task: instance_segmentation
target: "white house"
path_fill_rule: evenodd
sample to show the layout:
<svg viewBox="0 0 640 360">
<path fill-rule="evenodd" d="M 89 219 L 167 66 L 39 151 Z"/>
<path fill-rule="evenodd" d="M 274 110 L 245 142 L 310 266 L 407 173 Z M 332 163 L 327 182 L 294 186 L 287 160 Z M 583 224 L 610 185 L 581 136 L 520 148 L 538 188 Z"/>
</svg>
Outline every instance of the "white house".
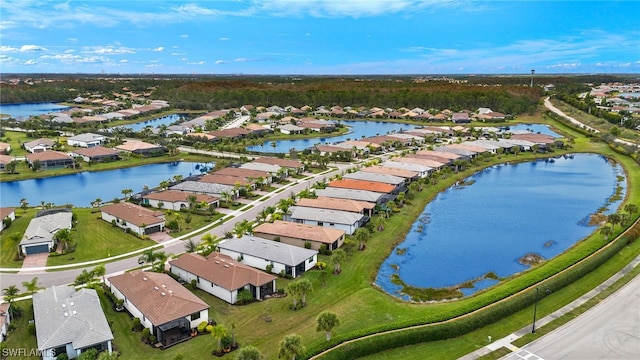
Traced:
<svg viewBox="0 0 640 360">
<path fill-rule="evenodd" d="M 95 348 L 99 351 L 106 351 L 111 353 L 113 336 L 101 306 L 99 297 L 94 289 L 83 288 L 77 291 L 71 286 L 54 286 L 33 295 L 33 307 L 38 349 L 42 354 L 43 360 L 54 360 L 59 355 L 66 353 L 69 359 L 75 358 L 88 349 Z"/>
<path fill-rule="evenodd" d="M 11 318 L 10 303 L 1 303 L 0 306 L 0 342 L 5 341 L 6 337 L 9 330 L 9 326 L 11 322 Z"/>
<path fill-rule="evenodd" d="M 237 303 L 238 293 L 243 290 L 250 291 L 254 298 L 259 299 L 276 291 L 275 276 L 238 262 L 230 257 L 220 253 L 213 253 L 206 257 L 192 253 L 185 253 L 178 258 L 169 262 L 171 273 L 176 275 L 182 280 L 189 283 L 195 280 L 197 287 L 231 304 Z"/>
<path fill-rule="evenodd" d="M 107 278 L 110 289 L 115 297 L 124 301 L 123 305 L 134 318 L 140 319 L 142 325 L 149 329 L 159 343 L 166 347 L 190 338 L 192 330 L 197 327 L 200 323 L 209 321 L 208 305 L 168 275 L 163 273 L 145 272 L 141 270 L 136 270 Z"/>
<path fill-rule="evenodd" d="M 296 206 L 289 207 L 290 214 L 286 214 L 284 220 L 309 225 L 326 226 L 345 231 L 349 235 L 353 234 L 359 227 L 363 226 L 368 217 L 362 214 L 358 213 L 343 211 L 328 209 L 324 209 Z"/>
<path fill-rule="evenodd" d="M 163 231 L 165 226 L 165 222 L 164 213 L 160 211 L 155 211 L 127 202 L 121 202 L 101 207 L 101 218 L 106 221 L 124 229 L 129 229 L 133 232 L 140 235 L 148 234 L 156 232 Z"/>
<path fill-rule="evenodd" d="M 271 273 L 292 275 L 294 278 L 311 269 L 316 265 L 318 251 L 295 246 L 262 238 L 250 236 L 244 236 L 240 238 L 231 238 L 218 243 L 219 252 L 237 260 L 241 263 L 267 271 L 267 265 L 271 265 Z"/>
<path fill-rule="evenodd" d="M 43 151 L 51 150 L 53 147 L 55 143 L 53 140 L 42 138 L 39 139 L 23 143 L 23 145 L 24 149 L 32 153 L 45 152 Z"/>
<path fill-rule="evenodd" d="M 195 196 L 195 199 L 198 204 L 206 203 L 207 207 L 211 206 L 215 207 L 219 206 L 219 198 L 204 194 L 199 194 L 173 190 L 167 190 L 163 191 L 150 193 L 142 196 L 143 202 L 145 205 L 149 205 L 158 208 L 175 210 L 180 211 L 178 210 L 189 208 L 190 205 L 189 200 L 189 196 Z"/>
<path fill-rule="evenodd" d="M 53 250 L 55 241 L 54 237 L 57 232 L 63 229 L 71 229 L 72 225 L 72 212 L 64 210 L 53 213 L 46 213 L 39 215 L 32 219 L 26 229 L 23 237 L 19 244 L 22 254 L 27 255 L 42 253 L 47 253 Z"/>
<path fill-rule="evenodd" d="M 91 147 L 103 144 L 107 138 L 103 135 L 91 133 L 82 133 L 67 139 L 67 144 L 71 146 L 82 147 Z"/>
<path fill-rule="evenodd" d="M 5 219 L 10 219 L 10 221 L 15 221 L 16 218 L 15 213 L 15 209 L 10 207 L 3 207 L 1 208 L 0 209 L 0 231 L 4 230 L 5 226 Z"/>
</svg>

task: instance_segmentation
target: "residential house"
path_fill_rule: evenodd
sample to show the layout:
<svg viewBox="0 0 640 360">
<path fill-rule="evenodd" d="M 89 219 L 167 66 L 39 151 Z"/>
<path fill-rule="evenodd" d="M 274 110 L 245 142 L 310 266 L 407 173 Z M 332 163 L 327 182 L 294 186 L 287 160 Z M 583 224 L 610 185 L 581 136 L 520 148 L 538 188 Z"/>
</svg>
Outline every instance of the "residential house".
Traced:
<svg viewBox="0 0 640 360">
<path fill-rule="evenodd" d="M 420 150 L 415 153 L 418 155 L 429 155 L 434 156 L 434 160 L 439 161 L 441 161 L 436 158 L 440 158 L 444 160 L 443 161 L 447 160 L 452 161 L 461 158 L 461 156 L 453 153 L 442 152 L 438 152 L 433 150 Z"/>
<path fill-rule="evenodd" d="M 177 184 L 170 187 L 171 190 L 183 191 L 185 192 L 192 193 L 205 194 L 216 197 L 221 198 L 223 193 L 227 193 L 231 194 L 234 198 L 238 196 L 237 192 L 233 186 L 219 184 L 213 183 L 208 183 L 196 181 L 192 181 L 188 180 Z"/>
<path fill-rule="evenodd" d="M 160 211 L 156 211 L 128 202 L 121 202 L 108 205 L 101 208 L 101 218 L 106 221 L 124 229 L 130 229 L 134 234 L 143 235 L 163 231 L 165 226 L 165 222 L 164 213 Z"/>
<path fill-rule="evenodd" d="M 363 180 L 358 180 L 346 179 L 344 178 L 340 180 L 336 180 L 329 182 L 328 187 L 342 188 L 349 189 L 362 190 L 389 194 L 396 190 L 396 186 L 389 184 L 371 181 Z"/>
<path fill-rule="evenodd" d="M 272 182 L 272 176 L 269 172 L 256 170 L 246 169 L 240 168 L 228 167 L 223 169 L 213 172 L 213 174 L 241 177 L 245 178 L 250 179 L 258 180 L 258 182 L 266 185 Z"/>
<path fill-rule="evenodd" d="M 382 204 L 387 202 L 394 197 L 388 195 L 388 194 L 370 191 L 351 189 L 340 188 L 332 187 L 328 187 L 324 189 L 319 189 L 315 190 L 315 194 L 320 197 L 320 196 L 333 198 L 348 199 L 359 201 L 363 201 L 372 203 L 377 204 Z"/>
<path fill-rule="evenodd" d="M 245 235 L 240 238 L 233 238 L 221 241 L 217 245 L 219 252 L 246 265 L 267 271 L 269 265 L 271 273 L 289 275 L 295 278 L 301 275 L 305 272 L 313 268 L 316 264 L 318 251 L 296 246 L 259 237 Z"/>
<path fill-rule="evenodd" d="M 174 190 L 164 190 L 166 191 L 154 192 L 142 196 L 143 204 L 151 206 L 156 208 L 176 210 L 177 211 L 188 208 L 190 207 L 189 198 L 191 196 L 195 196 L 195 201 L 199 204 L 205 203 L 209 209 L 209 207 L 219 207 L 219 198 L 204 194 L 198 194 Z"/>
<path fill-rule="evenodd" d="M 386 162 L 380 163 L 380 166 L 390 168 L 400 169 L 405 170 L 414 171 L 418 173 L 419 177 L 423 178 L 429 176 L 433 169 L 433 168 L 424 165 L 412 164 L 400 162 L 388 161 L 384 161 Z"/>
<path fill-rule="evenodd" d="M 284 220 L 287 221 L 309 225 L 325 226 L 332 227 L 337 229 L 344 230 L 347 234 L 352 235 L 356 230 L 364 225 L 369 218 L 359 213 L 327 209 L 303 207 L 304 206 L 291 206 L 287 214 L 284 215 Z"/>
<path fill-rule="evenodd" d="M 5 341 L 9 330 L 9 326 L 11 322 L 11 312 L 10 303 L 6 302 L 0 304 L 0 343 Z"/>
<path fill-rule="evenodd" d="M 75 157 L 77 156 L 82 158 L 85 162 L 94 162 L 113 161 L 119 159 L 119 152 L 115 150 L 98 145 L 90 147 L 75 149 L 71 154 Z"/>
<path fill-rule="evenodd" d="M 32 153 L 26 155 L 26 160 L 32 167 L 37 161 L 40 165 L 40 169 L 44 170 L 48 169 L 65 167 L 74 166 L 75 163 L 73 158 L 67 154 L 62 152 L 51 150 L 53 151 L 45 151 Z"/>
<path fill-rule="evenodd" d="M 72 225 L 72 212 L 68 209 L 61 210 L 41 211 L 29 223 L 19 244 L 20 251 L 24 255 L 28 255 L 40 253 L 47 253 L 53 250 L 55 242 L 54 237 L 57 232 L 63 229 L 71 229 Z"/>
<path fill-rule="evenodd" d="M 378 165 L 373 166 L 364 167 L 358 170 L 362 172 L 371 173 L 386 174 L 404 178 L 410 181 L 419 180 L 419 173 L 416 171 L 401 169 L 391 168 Z"/>
<path fill-rule="evenodd" d="M 410 153 L 405 155 L 406 156 L 391 159 L 390 161 L 395 162 L 401 162 L 426 166 L 431 168 L 435 170 L 438 170 L 447 164 L 443 163 L 445 162 L 437 161 L 429 159 L 429 155 L 419 155 Z"/>
<path fill-rule="evenodd" d="M 0 143 L 0 154 L 8 155 L 11 151 L 11 145 L 7 143 L 1 142 Z"/>
<path fill-rule="evenodd" d="M 86 148 L 95 146 L 103 144 L 106 140 L 106 136 L 98 134 L 90 133 L 84 133 L 68 138 L 66 143 L 70 146 L 73 146 Z"/>
<path fill-rule="evenodd" d="M 209 305 L 196 296 L 192 292 L 165 273 L 145 272 L 141 270 L 137 270 L 110 277 L 107 280 L 111 291 L 116 298 L 124 301 L 123 305 L 134 318 L 140 319 L 142 325 L 149 330 L 163 347 L 167 347 L 190 338 L 192 332 L 200 323 L 209 321 Z"/>
<path fill-rule="evenodd" d="M 471 122 L 471 119 L 469 118 L 469 114 L 465 112 L 455 112 L 454 114 L 453 112 L 451 119 L 453 123 L 458 124 L 463 124 L 461 123 L 467 124 Z"/>
<path fill-rule="evenodd" d="M 343 179 L 363 180 L 365 181 L 378 182 L 392 185 L 396 187 L 396 188 L 401 187 L 407 183 L 405 178 L 387 174 L 372 173 L 370 172 L 356 171 L 358 172 L 348 173 L 343 175 Z"/>
<path fill-rule="evenodd" d="M 53 148 L 55 141 L 48 139 L 42 138 L 37 139 L 23 143 L 23 148 L 28 151 L 32 153 L 44 152 Z"/>
<path fill-rule="evenodd" d="M 276 165 L 288 169 L 288 173 L 302 173 L 304 170 L 304 164 L 296 160 L 285 159 L 270 157 L 260 157 L 252 161 L 254 163 L 260 163 L 265 164 Z"/>
<path fill-rule="evenodd" d="M 1 207 L 0 210 L 0 231 L 4 230 L 5 226 L 5 219 L 10 219 L 10 221 L 15 221 L 16 217 L 15 212 L 15 208 L 9 207 Z"/>
<path fill-rule="evenodd" d="M 284 124 L 286 125 L 282 125 L 278 126 L 278 130 L 279 129 L 281 133 L 288 134 L 301 134 L 304 132 L 305 128 L 297 126 L 298 125 L 288 124 Z"/>
<path fill-rule="evenodd" d="M 115 147 L 115 149 L 122 151 L 140 155 L 147 157 L 157 155 L 162 155 L 166 150 L 163 146 L 159 145 L 152 144 L 137 140 L 126 140 L 123 144 Z"/>
<path fill-rule="evenodd" d="M 72 286 L 53 286 L 33 295 L 33 308 L 38 350 L 42 352 L 42 360 L 54 360 L 64 353 L 70 359 L 74 359 L 84 352 L 92 348 L 102 351 L 112 352 L 112 342 L 114 338 L 100 303 L 96 290 L 85 288 L 76 291 Z"/>
<path fill-rule="evenodd" d="M 297 206 L 345 211 L 357 213 L 371 217 L 375 208 L 375 204 L 370 202 L 360 201 L 348 199 L 326 197 L 320 196 L 316 198 L 301 198 L 296 203 Z"/>
<path fill-rule="evenodd" d="M 241 263 L 224 254 L 214 252 L 206 257 L 192 253 L 185 253 L 176 259 L 169 262 L 171 273 L 178 276 L 181 280 L 189 283 L 195 280 L 198 288 L 211 294 L 231 304 L 235 304 L 238 300 L 238 292 L 245 290 L 251 292 L 254 298 L 260 300 L 276 291 L 275 276 Z"/>
<path fill-rule="evenodd" d="M 282 243 L 304 248 L 307 243 L 310 243 L 310 249 L 315 250 L 320 250 L 323 244 L 329 250 L 334 250 L 339 248 L 344 243 L 346 231 L 339 229 L 314 225 L 308 225 L 277 220 L 272 223 L 267 222 L 254 227 L 253 231 L 253 235 L 259 237 L 278 241 Z"/>
<path fill-rule="evenodd" d="M 6 165 L 13 161 L 14 161 L 14 159 L 13 157 L 8 155 L 0 154 L 0 170 L 4 170 L 6 169 Z"/>
<path fill-rule="evenodd" d="M 202 176 L 199 180 L 199 182 L 219 184 L 226 185 L 234 187 L 243 187 L 246 189 L 251 190 L 255 189 L 255 184 L 256 180 L 240 177 L 227 175 L 213 174 L 207 174 Z"/>
</svg>

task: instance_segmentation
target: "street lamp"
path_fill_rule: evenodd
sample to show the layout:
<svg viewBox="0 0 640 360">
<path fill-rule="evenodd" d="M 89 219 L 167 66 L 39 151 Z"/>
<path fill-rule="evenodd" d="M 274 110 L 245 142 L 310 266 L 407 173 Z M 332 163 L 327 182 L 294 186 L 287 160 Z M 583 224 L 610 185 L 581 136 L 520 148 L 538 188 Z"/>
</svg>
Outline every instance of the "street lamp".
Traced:
<svg viewBox="0 0 640 360">
<path fill-rule="evenodd" d="M 534 309 L 533 320 L 532 329 L 531 333 L 535 333 L 535 325 L 536 319 L 537 307 L 538 299 L 539 287 L 536 287 L 536 292 L 535 296 Z M 545 288 L 546 295 L 551 293 L 551 290 L 548 288 Z"/>
</svg>

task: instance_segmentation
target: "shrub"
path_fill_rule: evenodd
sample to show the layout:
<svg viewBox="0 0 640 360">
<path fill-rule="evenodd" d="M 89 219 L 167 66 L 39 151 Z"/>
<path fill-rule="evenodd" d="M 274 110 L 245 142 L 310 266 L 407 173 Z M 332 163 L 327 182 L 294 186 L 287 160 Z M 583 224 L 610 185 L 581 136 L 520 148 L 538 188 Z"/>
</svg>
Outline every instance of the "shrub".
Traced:
<svg viewBox="0 0 640 360">
<path fill-rule="evenodd" d="M 197 288 L 197 281 L 196 279 L 192 279 L 190 283 L 191 287 L 192 290 L 196 290 Z"/>
<path fill-rule="evenodd" d="M 28 333 L 35 336 L 36 334 L 36 329 L 35 324 L 36 323 L 32 322 L 27 325 L 27 327 Z"/>
<path fill-rule="evenodd" d="M 309 249 L 311 248 L 311 242 L 307 240 L 306 242 L 305 240 L 304 247 L 304 248 Z"/>
<path fill-rule="evenodd" d="M 318 270 L 322 270 L 326 269 L 327 265 L 327 263 L 322 261 L 317 261 L 316 266 L 316 267 Z"/>
<path fill-rule="evenodd" d="M 205 330 L 207 333 L 211 333 L 213 329 L 214 326 L 212 325 L 206 325 Z"/>
<path fill-rule="evenodd" d="M 141 340 L 146 343 L 148 343 L 150 339 L 151 333 L 150 334 L 150 329 L 146 328 L 145 327 L 142 331 L 142 333 Z"/>
<path fill-rule="evenodd" d="M 265 269 L 267 273 L 272 273 L 273 267 L 273 265 L 272 264 L 268 264 Z"/>
<path fill-rule="evenodd" d="M 255 300 L 251 292 L 252 291 L 246 290 L 248 289 L 244 289 L 240 291 L 239 291 L 237 295 L 237 302 L 239 305 L 248 304 L 254 301 Z"/>
<path fill-rule="evenodd" d="M 204 332 L 208 324 L 206 321 L 204 321 L 200 323 L 199 324 L 197 327 L 198 332 L 200 333 Z"/>
<path fill-rule="evenodd" d="M 68 355 L 66 353 L 62 353 L 62 354 L 56 356 L 56 360 L 68 360 Z"/>
<path fill-rule="evenodd" d="M 152 334 L 150 334 L 148 339 L 149 343 L 154 344 L 156 341 L 156 336 Z"/>
<path fill-rule="evenodd" d="M 132 331 L 140 331 L 142 328 L 141 320 L 137 317 L 133 319 L 133 326 Z"/>
</svg>

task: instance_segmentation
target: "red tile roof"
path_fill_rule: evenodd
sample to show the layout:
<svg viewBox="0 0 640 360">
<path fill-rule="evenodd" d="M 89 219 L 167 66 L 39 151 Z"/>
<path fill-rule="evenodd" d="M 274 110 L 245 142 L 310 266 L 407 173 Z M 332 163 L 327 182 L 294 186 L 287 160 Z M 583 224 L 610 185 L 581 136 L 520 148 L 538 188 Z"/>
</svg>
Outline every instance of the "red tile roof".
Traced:
<svg viewBox="0 0 640 360">
<path fill-rule="evenodd" d="M 62 152 L 56 151 L 45 151 L 37 153 L 31 153 L 26 155 L 26 158 L 32 163 L 35 161 L 50 161 L 54 160 L 67 159 L 71 160 L 71 157 L 67 154 Z"/>
<path fill-rule="evenodd" d="M 196 196 L 196 201 L 200 203 L 200 202 L 213 203 L 219 199 L 216 197 L 203 194 L 189 193 L 189 192 L 170 190 L 166 190 L 159 192 L 155 192 L 142 196 L 144 198 L 155 200 L 170 202 L 184 201 L 188 201 L 189 196 L 194 195 Z"/>
<path fill-rule="evenodd" d="M 295 204 L 298 206 L 310 207 L 317 208 L 339 210 L 351 212 L 362 213 L 364 209 L 373 209 L 376 204 L 366 202 L 347 199 L 331 198 L 321 196 L 315 199 L 306 198 L 302 198 Z"/>
<path fill-rule="evenodd" d="M 201 182 L 208 183 L 220 184 L 234 186 L 237 184 L 241 186 L 248 186 L 253 183 L 249 181 L 245 178 L 241 177 L 226 175 L 212 174 L 208 174 L 201 177 L 199 181 Z"/>
<path fill-rule="evenodd" d="M 417 177 L 419 173 L 417 172 L 403 169 L 399 169 L 375 165 L 376 166 L 365 167 L 361 168 L 360 171 L 373 173 L 390 175 L 397 176 L 405 178 L 412 178 Z"/>
<path fill-rule="evenodd" d="M 126 202 L 122 202 L 105 206 L 101 208 L 101 211 L 118 218 L 126 221 L 139 227 L 145 224 L 147 226 L 164 222 L 164 212 L 151 210 L 138 205 Z"/>
<path fill-rule="evenodd" d="M 331 244 L 343 237 L 346 232 L 335 228 L 289 222 L 276 220 L 272 223 L 267 222 L 259 225 L 253 229 L 254 236 L 260 233 L 276 236 L 286 237 L 324 243 Z"/>
<path fill-rule="evenodd" d="M 328 186 L 333 187 L 350 189 L 363 190 L 381 193 L 391 193 L 395 189 L 394 185 L 362 180 L 344 179 L 340 180 L 331 181 Z"/>
<path fill-rule="evenodd" d="M 260 157 L 260 158 L 253 160 L 253 162 L 273 165 L 277 165 L 282 167 L 291 168 L 302 168 L 304 165 L 298 161 L 294 160 L 283 159 L 270 157 Z"/>
</svg>

